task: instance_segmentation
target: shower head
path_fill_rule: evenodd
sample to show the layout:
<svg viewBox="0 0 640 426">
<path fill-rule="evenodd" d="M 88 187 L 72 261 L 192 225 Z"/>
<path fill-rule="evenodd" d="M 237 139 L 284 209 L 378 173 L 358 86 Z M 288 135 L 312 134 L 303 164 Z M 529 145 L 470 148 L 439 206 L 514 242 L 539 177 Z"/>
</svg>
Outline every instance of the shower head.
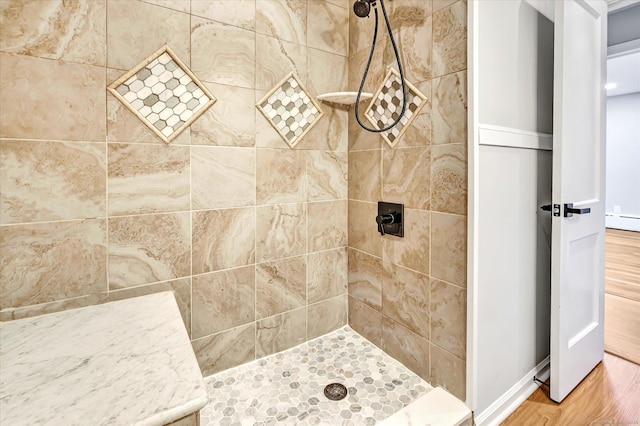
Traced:
<svg viewBox="0 0 640 426">
<path fill-rule="evenodd" d="M 359 17 L 361 18 L 368 17 L 370 12 L 370 8 L 372 4 L 375 5 L 375 0 L 356 0 L 353 6 L 354 13 Z"/>
</svg>

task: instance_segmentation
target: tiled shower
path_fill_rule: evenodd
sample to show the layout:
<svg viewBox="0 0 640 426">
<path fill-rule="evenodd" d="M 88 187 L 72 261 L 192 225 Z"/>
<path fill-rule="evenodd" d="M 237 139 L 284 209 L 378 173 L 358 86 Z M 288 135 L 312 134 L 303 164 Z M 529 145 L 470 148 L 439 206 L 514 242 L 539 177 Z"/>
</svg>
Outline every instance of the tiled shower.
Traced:
<svg viewBox="0 0 640 426">
<path fill-rule="evenodd" d="M 292 71 L 311 95 L 357 89 L 370 45 L 372 22 L 352 16 L 349 0 L 84 0 L 79 2 L 2 0 L 0 8 L 0 317 L 4 321 L 173 289 L 204 376 L 209 375 L 295 346 L 348 324 L 434 386 L 440 385 L 463 400 L 465 395 L 466 283 L 466 0 L 387 0 L 387 5 L 403 59 L 406 77 L 428 100 L 392 150 L 380 137 L 360 130 L 351 111 L 320 104 L 324 116 L 291 148 L 255 105 Z M 215 103 L 167 145 L 105 88 L 166 44 L 215 97 Z M 382 237 L 375 231 L 378 200 L 405 204 L 406 238 Z M 387 43 L 379 41 L 366 90 L 375 93 L 394 61 Z"/>
</svg>

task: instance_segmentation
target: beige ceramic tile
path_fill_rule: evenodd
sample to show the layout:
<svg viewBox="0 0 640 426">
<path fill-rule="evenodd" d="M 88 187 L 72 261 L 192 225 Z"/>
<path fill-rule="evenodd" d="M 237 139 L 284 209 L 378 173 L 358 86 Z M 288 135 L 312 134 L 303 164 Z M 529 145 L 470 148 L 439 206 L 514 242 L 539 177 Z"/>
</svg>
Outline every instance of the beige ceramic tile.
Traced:
<svg viewBox="0 0 640 426">
<path fill-rule="evenodd" d="M 254 88 L 255 80 L 255 61 L 256 49 L 254 32 L 193 16 L 191 20 L 191 38 L 192 60 L 191 69 L 198 78 L 208 82 L 248 88 Z"/>
<path fill-rule="evenodd" d="M 309 251 L 315 251 L 326 250 L 346 246 L 348 241 L 347 236 L 348 214 L 347 210 L 348 204 L 347 200 L 337 201 L 317 202 L 307 203 L 308 218 L 307 216 L 308 228 L 308 245 Z"/>
<path fill-rule="evenodd" d="M 255 271 L 253 266 L 238 268 L 196 276 L 192 278 L 192 334 L 194 339 L 242 325 L 255 321 L 255 309 L 254 305 L 255 291 Z"/>
<path fill-rule="evenodd" d="M 347 294 L 307 306 L 307 339 L 312 339 L 330 332 L 339 328 L 347 324 L 348 320 Z"/>
<path fill-rule="evenodd" d="M 383 45 L 380 41 L 379 47 L 375 51 L 365 80 L 364 91 L 373 94 L 378 90 L 386 74 L 386 70 L 384 64 L 384 50 Z M 369 48 L 360 51 L 352 55 L 348 62 L 348 90 L 355 91 L 359 89 L 370 53 L 370 45 L 371 41 L 369 41 Z M 360 105 L 360 117 L 364 118 L 364 113 L 369 102 L 362 102 Z"/>
<path fill-rule="evenodd" d="M 106 275 L 106 224 L 104 220 L 87 220 L 38 224 L 4 226 L 0 227 L 0 305 L 0 309 L 14 308 L 105 292 L 107 288 Z"/>
<path fill-rule="evenodd" d="M 433 10 L 434 12 L 443 8 L 451 5 L 457 1 L 459 0 L 432 0 L 433 6 Z"/>
<path fill-rule="evenodd" d="M 321 107 L 325 114 L 317 123 L 314 127 L 312 127 L 299 144 L 296 145 L 295 149 L 310 150 L 326 150 L 343 152 L 347 152 L 348 142 L 348 112 L 337 108 L 330 108 L 325 105 Z"/>
<path fill-rule="evenodd" d="M 184 417 L 183 417 L 168 424 L 166 425 L 169 426 L 199 426 L 200 424 L 200 413 L 199 411 L 195 413 Z M 462 425 L 465 426 L 467 425 Z"/>
<path fill-rule="evenodd" d="M 250 206 L 255 204 L 256 188 L 255 167 L 256 163 L 255 150 L 251 148 L 238 148 L 191 146 L 191 186 L 192 209 L 208 209 Z"/>
<path fill-rule="evenodd" d="M 433 13 L 433 76 L 439 76 L 467 69 L 467 8 L 466 1 L 459 1 Z"/>
<path fill-rule="evenodd" d="M 432 103 L 433 145 L 442 144 L 465 143 L 467 136 L 467 101 L 466 72 L 459 72 L 461 73 L 452 74 L 437 78 L 432 81 L 433 98 Z"/>
<path fill-rule="evenodd" d="M 431 214 L 427 211 L 410 209 L 405 208 L 404 227 L 405 236 L 402 238 L 391 236 L 387 236 L 383 237 L 383 248 L 384 258 L 394 263 L 425 274 L 429 274 L 430 230 L 430 218 Z"/>
<path fill-rule="evenodd" d="M 190 9 L 190 0 L 140 0 L 147 3 L 156 5 L 171 9 L 182 12 L 189 13 Z"/>
<path fill-rule="evenodd" d="M 312 48 L 308 48 L 307 66 L 308 78 L 307 89 L 313 97 L 325 93 L 345 91 L 349 90 L 348 83 L 348 62 L 347 57 Z M 326 111 L 330 108 L 322 108 Z"/>
<path fill-rule="evenodd" d="M 385 315 L 428 340 L 429 338 L 429 277 L 425 275 L 385 262 L 382 292 L 383 297 L 382 304 L 382 311 Z"/>
<path fill-rule="evenodd" d="M 125 217 L 109 217 L 109 289 L 114 290 L 178 278 L 190 275 L 191 269 L 190 219 L 188 213 L 175 213 Z"/>
<path fill-rule="evenodd" d="M 104 66 L 106 58 L 106 13 L 105 0 L 74 2 L 66 2 L 59 0 L 49 1 L 5 0 L 0 3 L 0 51 L 38 57 L 68 61 L 100 66 Z"/>
<path fill-rule="evenodd" d="M 113 301 L 126 299 L 156 293 L 167 291 L 172 291 L 174 295 L 188 334 L 191 335 L 191 278 L 183 278 L 181 279 L 155 284 L 108 292 L 108 301 Z"/>
<path fill-rule="evenodd" d="M 383 156 L 383 194 L 382 199 L 389 202 L 402 203 L 407 208 L 428 210 L 430 206 L 430 148 L 409 148 L 385 149 Z"/>
<path fill-rule="evenodd" d="M 413 28 L 415 31 L 421 25 L 425 23 L 426 18 L 432 13 L 432 0 L 400 0 L 398 1 L 393 1 L 390 5 L 390 20 L 392 28 L 396 33 L 409 28 Z"/>
<path fill-rule="evenodd" d="M 105 216 L 106 188 L 105 170 L 106 169 L 105 143 L 65 143 L 41 141 L 0 141 L 0 223 L 4 224 L 67 219 L 79 219 Z"/>
<path fill-rule="evenodd" d="M 381 345 L 382 349 L 426 381 L 431 383 L 429 367 L 430 363 L 429 346 L 429 341 L 385 316 L 382 317 L 382 341 Z"/>
<path fill-rule="evenodd" d="M 105 286 L 105 291 L 102 293 L 93 294 L 86 296 L 64 299 L 57 301 L 39 304 L 16 308 L 7 308 L 0 311 L 0 321 L 9 321 L 26 318 L 78 308 L 100 304 L 108 301 L 108 293 Z"/>
<path fill-rule="evenodd" d="M 181 61 L 190 66 L 190 39 L 189 14 L 179 12 L 156 5 L 137 1 L 107 1 L 107 67 L 128 71 L 145 59 L 164 45 L 168 45 Z"/>
<path fill-rule="evenodd" d="M 306 308 L 303 308 L 288 312 L 261 320 L 256 322 L 256 355 L 258 358 L 273 354 L 293 347 L 302 343 L 306 340 Z"/>
<path fill-rule="evenodd" d="M 205 83 L 206 86 L 216 98 L 216 102 L 191 125 L 191 140 L 193 145 L 208 145 L 242 147 L 253 147 L 255 143 L 255 113 L 254 90 L 209 83 Z"/>
<path fill-rule="evenodd" d="M 382 314 L 378 311 L 361 302 L 353 297 L 349 297 L 349 304 L 348 308 L 349 312 L 349 325 L 357 332 L 377 346 L 381 346 L 382 322 Z"/>
<path fill-rule="evenodd" d="M 464 287 L 466 287 L 466 229 L 467 225 L 466 216 L 448 214 L 433 212 L 431 223 L 431 276 L 438 279 Z"/>
<path fill-rule="evenodd" d="M 421 7 L 415 6 L 414 1 L 412 6 L 408 7 L 404 10 L 400 9 L 400 13 L 395 15 L 396 21 L 400 21 L 402 25 L 393 25 L 394 29 L 401 29 L 396 37 L 397 46 L 403 59 L 403 69 L 406 79 L 414 84 L 426 81 L 432 78 L 432 17 Z M 385 52 L 385 64 L 398 70 L 397 61 L 391 43 L 387 40 Z M 415 10 L 416 8 L 420 11 L 414 14 L 406 13 L 409 10 Z M 403 2 L 398 3 L 404 6 Z M 428 2 L 420 2 L 427 4 Z"/>
<path fill-rule="evenodd" d="M 348 137 L 349 151 L 364 150 L 381 149 L 384 143 L 386 144 L 379 134 L 364 130 L 358 123 L 355 117 L 355 108 L 349 112 L 348 127 Z M 366 101 L 361 103 L 362 108 L 360 111 L 361 122 L 368 127 L 371 127 L 364 114 L 367 105 Z M 404 135 L 399 142 L 400 144 L 404 139 Z"/>
<path fill-rule="evenodd" d="M 350 200 L 348 206 L 348 240 L 349 246 L 377 257 L 382 257 L 382 238 L 377 231 L 377 225 L 375 221 L 377 214 L 377 203 L 362 202 Z"/>
<path fill-rule="evenodd" d="M 445 145 L 437 145 L 432 148 L 431 181 L 431 210 L 466 215 L 467 209 L 467 146 L 460 144 L 449 144 Z"/>
<path fill-rule="evenodd" d="M 106 130 L 105 119 L 106 114 L 105 105 L 105 68 L 2 53 L 0 57 L 0 131 L 0 137 L 22 139 L 36 139 L 78 141 L 105 141 Z"/>
<path fill-rule="evenodd" d="M 347 199 L 348 166 L 348 156 L 346 152 L 324 151 L 308 151 L 306 158 L 306 192 L 308 201 L 317 201 Z"/>
<path fill-rule="evenodd" d="M 418 114 L 413 120 L 402 136 L 398 141 L 396 148 L 415 147 L 425 147 L 431 145 L 432 131 L 432 107 L 431 103 L 432 94 L 431 81 L 427 81 L 416 84 L 418 90 L 427 97 L 427 101 Z M 386 143 L 382 145 L 386 150 L 390 149 Z"/>
<path fill-rule="evenodd" d="M 305 204 L 287 204 L 256 207 L 256 257 L 258 262 L 285 258 L 305 254 L 307 245 L 306 230 L 306 211 Z"/>
<path fill-rule="evenodd" d="M 199 339 L 192 341 L 192 346 L 201 369 L 203 376 L 208 376 L 235 366 L 251 361 L 255 359 L 255 323 L 242 326 Z"/>
<path fill-rule="evenodd" d="M 348 279 L 348 264 L 346 247 L 335 250 L 331 250 L 315 253 L 308 254 L 308 271 L 307 275 L 308 303 L 315 303 L 347 293 Z"/>
<path fill-rule="evenodd" d="M 466 366 L 465 361 L 456 357 L 435 345 L 431 343 L 431 360 L 430 375 L 431 379 L 430 383 L 434 386 L 441 386 L 458 398 L 464 401 L 466 394 Z"/>
<path fill-rule="evenodd" d="M 158 145 L 167 145 L 153 132 L 135 115 L 116 98 L 111 93 L 107 93 L 107 141 L 118 142 L 152 143 Z M 190 133 L 190 127 L 188 127 L 172 140 L 171 145 L 189 145 L 191 140 Z M 107 69 L 107 84 L 110 84 L 122 76 L 124 72 L 120 70 L 111 69 Z"/>
<path fill-rule="evenodd" d="M 191 0 L 191 14 L 223 23 L 243 28 L 249 30 L 255 30 L 255 21 L 256 9 L 255 0 L 237 0 L 233 1 L 225 0 Z"/>
<path fill-rule="evenodd" d="M 307 13 L 307 0 L 256 0 L 256 32 L 299 44 L 300 45 L 306 45 Z"/>
<path fill-rule="evenodd" d="M 306 200 L 305 189 L 305 156 L 304 152 L 287 149 L 278 150 L 268 149 L 257 149 L 256 181 L 256 200 L 258 205 L 269 204 L 302 202 Z"/>
<path fill-rule="evenodd" d="M 193 212 L 192 239 L 193 274 L 198 274 L 218 270 L 253 264 L 255 260 L 255 207 L 245 208 L 214 210 Z"/>
<path fill-rule="evenodd" d="M 189 194 L 190 190 L 190 169 L 189 148 L 184 146 L 149 145 L 137 144 L 108 144 L 108 181 L 109 215 L 126 215 L 189 210 L 190 206 Z"/>
<path fill-rule="evenodd" d="M 382 172 L 381 150 L 370 150 L 368 151 L 354 151 L 349 154 L 349 181 L 348 183 L 349 189 L 348 193 L 349 199 L 373 202 L 376 202 L 382 199 L 382 186 L 381 182 Z"/>
<path fill-rule="evenodd" d="M 348 290 L 349 296 L 367 304 L 378 311 L 382 311 L 382 292 L 383 264 L 381 259 L 359 251 L 349 248 L 348 257 Z"/>
<path fill-rule="evenodd" d="M 348 7 L 349 11 L 349 56 L 352 57 L 357 53 L 363 51 L 370 52 L 375 25 L 373 19 L 359 18 L 353 13 L 352 8 L 353 3 L 350 3 Z M 386 27 L 382 27 L 385 28 L 385 34 L 386 32 Z M 380 37 L 381 33 L 378 34 Z"/>
<path fill-rule="evenodd" d="M 307 47 L 303 46 L 276 38 L 258 34 L 256 36 L 256 89 L 265 90 L 269 91 L 285 78 L 290 72 L 295 71 L 305 85 L 307 78 Z"/>
<path fill-rule="evenodd" d="M 431 322 L 431 342 L 437 345 L 460 358 L 465 360 L 466 354 L 466 290 L 461 288 L 432 278 L 431 283 L 431 298 L 430 302 Z"/>
<path fill-rule="evenodd" d="M 350 0 L 324 0 L 327 1 L 329 3 L 339 6 L 343 8 L 350 8 L 351 6 Z"/>
<path fill-rule="evenodd" d="M 348 56 L 349 40 L 349 11 L 343 8 L 327 2 L 323 0 L 310 0 L 307 7 L 308 19 L 307 38 L 308 46 L 334 53 L 344 56 Z"/>
<path fill-rule="evenodd" d="M 257 264 L 256 269 L 256 318 L 261 319 L 305 306 L 307 298 L 306 282 L 307 264 L 305 256 L 291 258 Z"/>
</svg>

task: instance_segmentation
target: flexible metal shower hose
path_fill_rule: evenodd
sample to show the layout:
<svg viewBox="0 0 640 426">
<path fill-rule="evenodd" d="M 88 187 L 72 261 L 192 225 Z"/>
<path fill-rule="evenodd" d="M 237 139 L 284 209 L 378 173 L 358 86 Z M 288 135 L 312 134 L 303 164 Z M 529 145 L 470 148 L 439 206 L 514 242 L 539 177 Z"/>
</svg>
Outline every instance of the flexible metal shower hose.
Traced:
<svg viewBox="0 0 640 426">
<path fill-rule="evenodd" d="M 384 4 L 384 0 L 380 0 L 380 2 L 385 22 L 398 66 L 402 86 L 403 96 L 402 110 L 397 119 L 392 124 L 385 128 L 381 129 L 377 129 L 369 128 L 361 122 L 359 115 L 359 107 L 360 99 L 373 57 L 377 38 L 378 28 L 378 10 L 374 6 L 375 18 L 375 25 L 372 45 L 370 53 L 356 98 L 355 111 L 355 116 L 358 123 L 362 128 L 370 132 L 379 133 L 390 130 L 398 124 L 404 115 L 406 110 L 407 97 L 407 93 L 401 58 L 400 58 Z"/>
</svg>

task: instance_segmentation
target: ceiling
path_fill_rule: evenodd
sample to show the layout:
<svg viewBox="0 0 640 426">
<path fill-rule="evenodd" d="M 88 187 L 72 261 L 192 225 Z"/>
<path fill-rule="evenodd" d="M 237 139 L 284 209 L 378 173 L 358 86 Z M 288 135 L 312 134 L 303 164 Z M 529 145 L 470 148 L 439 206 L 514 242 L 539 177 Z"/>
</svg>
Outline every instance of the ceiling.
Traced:
<svg viewBox="0 0 640 426">
<path fill-rule="evenodd" d="M 617 87 L 607 90 L 607 96 L 615 96 L 632 93 L 640 92 L 640 52 L 636 52 L 628 55 L 607 59 L 607 83 L 616 83 Z"/>
</svg>

